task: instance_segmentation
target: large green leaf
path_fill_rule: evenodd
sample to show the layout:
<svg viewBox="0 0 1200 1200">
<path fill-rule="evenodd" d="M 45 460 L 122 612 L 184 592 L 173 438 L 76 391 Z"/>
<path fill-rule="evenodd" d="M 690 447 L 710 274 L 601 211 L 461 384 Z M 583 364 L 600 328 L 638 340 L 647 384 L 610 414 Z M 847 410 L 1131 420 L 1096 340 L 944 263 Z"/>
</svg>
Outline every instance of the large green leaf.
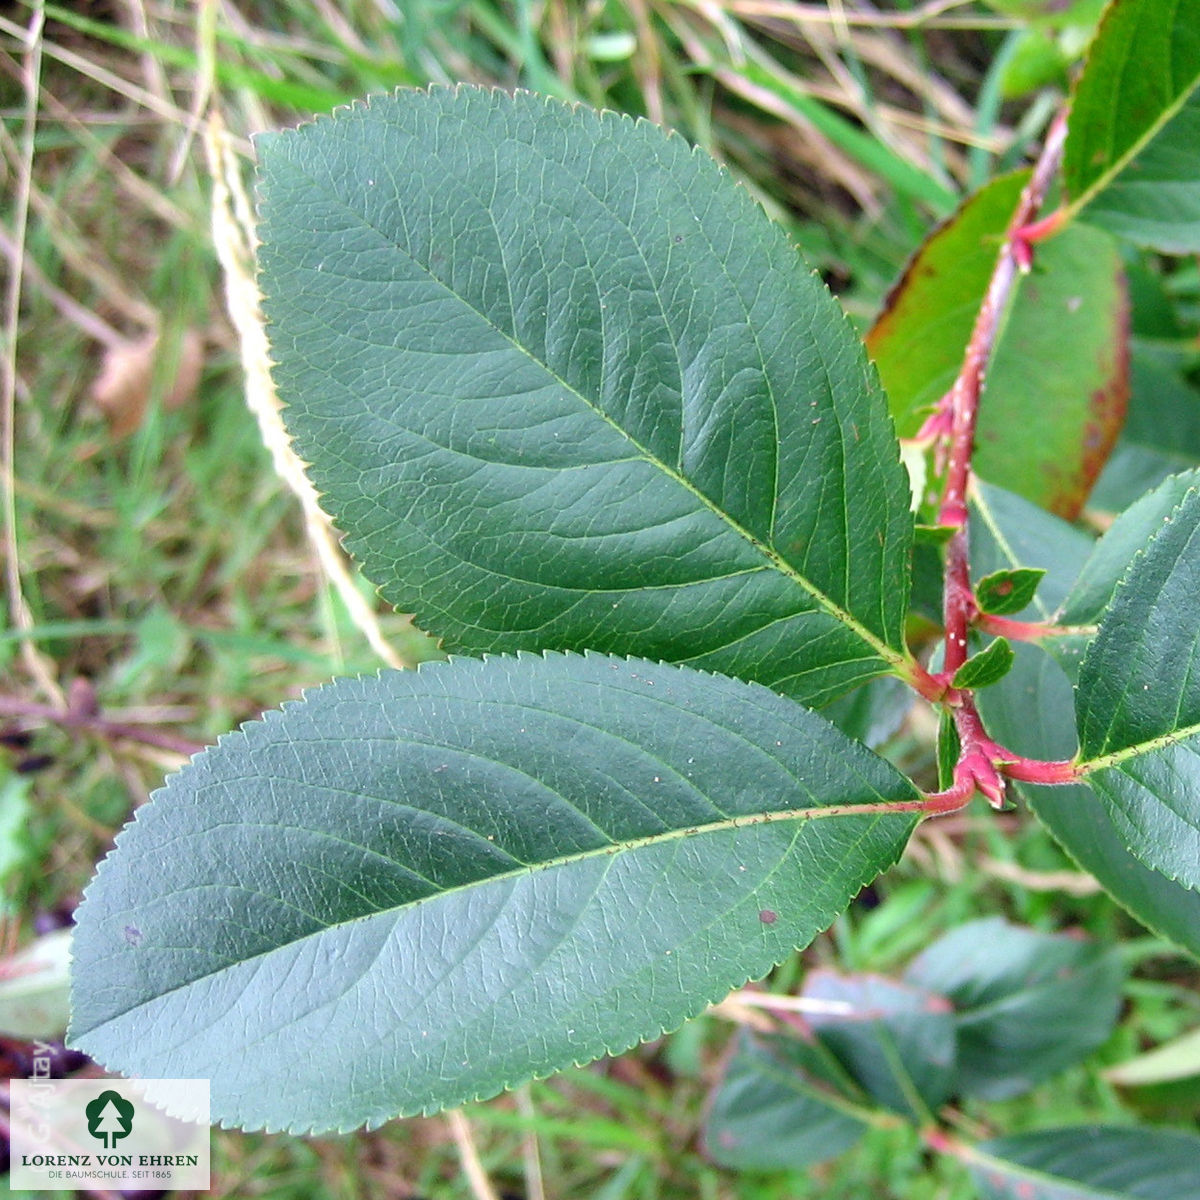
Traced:
<svg viewBox="0 0 1200 1200">
<path fill-rule="evenodd" d="M 470 659 L 335 683 L 225 738 L 175 777 L 123 833 L 89 889 L 76 926 L 72 1037 L 100 1062 L 131 1074 L 209 1078 L 215 1118 L 252 1128 L 340 1129 L 455 1104 L 659 1035 L 806 943 L 878 872 L 898 858 L 915 818 L 877 806 L 917 796 L 899 772 L 814 714 L 756 685 L 676 667 L 600 655 Z"/>
<path fill-rule="evenodd" d="M 1127 302 L 1120 263 L 1113 240 L 1098 230 L 1076 225 L 1039 248 L 1036 271 L 1020 280 L 990 367 L 980 408 L 974 465 L 981 477 L 999 482 L 1043 507 L 1072 518 L 1079 511 L 1118 434 L 1128 398 Z M 866 343 L 878 366 L 901 436 L 915 435 L 927 411 L 949 390 L 961 366 L 972 328 L 996 262 L 1001 239 L 1028 175 L 1023 172 L 992 181 L 928 239 L 892 292 Z"/>
<path fill-rule="evenodd" d="M 1200 958 L 1200 894 L 1180 886 L 1135 859 L 1108 812 L 1090 788 L 1083 785 L 1043 786 L 1012 784 L 1026 799 L 1040 821 L 1083 869 L 1094 875 L 1116 901 L 1146 926 Z M 1053 658 L 1032 644 L 1017 645 L 1013 670 L 997 685 L 978 694 L 977 703 L 989 733 L 1003 745 L 1032 758 L 1058 760 L 1072 758 L 1077 749 L 1073 691 L 1069 677 L 1076 675 L 1087 637 L 1055 638 L 1045 643 Z M 1092 540 L 1076 529 L 996 487 L 978 487 L 972 506 L 971 541 L 972 565 L 988 571 L 1032 565 L 1048 569 L 1026 617 L 1032 620 L 1048 620 L 1065 601 L 1094 548 Z"/>
<path fill-rule="evenodd" d="M 951 931 L 923 952 L 906 973 L 905 980 L 948 998 L 957 1013 L 958 1063 L 955 1091 L 991 1099 L 1005 1099 L 1024 1092 L 1082 1058 L 1106 1040 L 1117 1020 L 1124 969 L 1114 953 L 1089 942 L 1010 925 L 999 917 L 970 922 Z"/>
<path fill-rule="evenodd" d="M 1100 620 L 1112 599 L 1119 582 L 1136 556 L 1151 538 L 1171 517 L 1174 510 L 1186 497 L 1189 491 L 1200 485 L 1200 471 L 1190 471 L 1168 477 L 1162 484 L 1133 503 L 1120 515 L 1097 543 L 1075 582 L 1058 618 L 1064 625 L 1092 625 Z"/>
<path fill-rule="evenodd" d="M 1200 79 L 1200 0 L 1113 0 L 1101 21 L 1073 95 L 1063 165 L 1064 182 L 1074 210 L 1085 206 L 1114 181 L 1176 114 Z"/>
<path fill-rule="evenodd" d="M 980 1200 L 1200 1200 L 1200 1138 L 1188 1133 L 1164 1129 L 1111 1126 L 1088 1126 L 1036 1131 L 982 1143 L 965 1154 L 979 1189 Z"/>
<path fill-rule="evenodd" d="M 1088 781 L 1104 802 L 1130 850 L 1141 860 L 1191 889 L 1200 886 L 1200 491 L 1194 487 L 1160 525 L 1159 531 L 1134 561 L 1108 607 L 1080 668 L 1076 705 L 1081 765 Z"/>
<path fill-rule="evenodd" d="M 1139 245 L 1174 254 L 1200 253 L 1200 92 L 1193 92 L 1189 100 L 1128 167 L 1087 206 L 1084 218 Z"/>
<path fill-rule="evenodd" d="M 879 385 L 838 305 L 752 200 L 708 158 L 652 125 L 521 94 L 464 89 L 400 93 L 260 141 L 264 222 L 261 267 L 278 386 L 297 447 L 366 574 L 451 650 L 596 649 L 690 663 L 757 680 L 814 704 L 906 660 L 902 637 L 912 531 L 905 474 Z"/>
<path fill-rule="evenodd" d="M 1013 785 L 1027 800 L 1035 815 L 1080 867 L 1092 874 L 1118 903 L 1149 928 L 1200 959 L 1200 893 L 1183 887 L 1135 859 L 1105 806 L 1086 785 L 1039 786 L 1023 783 Z M 988 731 L 1003 744 L 1032 758 L 1068 759 L 1076 752 L 1072 685 L 1059 665 L 1035 646 L 1017 645 L 1014 669 L 999 685 L 979 694 L 977 701 Z"/>
</svg>

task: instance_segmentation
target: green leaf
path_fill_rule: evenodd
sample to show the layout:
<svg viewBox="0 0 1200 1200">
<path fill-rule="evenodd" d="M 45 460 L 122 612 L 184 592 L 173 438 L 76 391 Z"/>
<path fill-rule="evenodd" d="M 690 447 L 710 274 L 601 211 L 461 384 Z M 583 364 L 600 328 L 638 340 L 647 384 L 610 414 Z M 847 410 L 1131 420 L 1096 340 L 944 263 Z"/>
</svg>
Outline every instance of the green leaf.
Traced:
<svg viewBox="0 0 1200 1200">
<path fill-rule="evenodd" d="M 948 789 L 953 785 L 955 772 L 961 755 L 961 739 L 952 714 L 947 708 L 939 714 L 936 747 L 936 754 L 938 773 L 938 787 L 943 790 Z"/>
<path fill-rule="evenodd" d="M 1064 183 L 1073 209 L 1079 211 L 1118 177 L 1180 109 L 1200 79 L 1200 0 L 1116 0 L 1108 6 L 1089 51 L 1072 99 L 1063 166 Z"/>
<path fill-rule="evenodd" d="M 1191 471 L 1170 477 L 1155 489 L 1134 503 L 1121 514 L 1097 543 L 1079 575 L 1058 619 L 1066 625 L 1084 625 L 1097 623 L 1109 605 L 1119 582 L 1138 553 L 1170 518 L 1172 513 L 1191 489 L 1200 486 L 1200 471 Z"/>
<path fill-rule="evenodd" d="M 588 648 L 689 663 L 757 681 L 817 704 L 867 678 L 908 663 L 903 638 L 912 525 L 906 476 L 878 382 L 838 305 L 760 208 L 709 159 L 651 124 L 522 95 L 465 88 L 393 95 L 259 142 L 264 219 L 261 270 L 279 389 L 297 448 L 368 577 L 454 651 Z"/>
<path fill-rule="evenodd" d="M 715 1162 L 739 1170 L 802 1169 L 837 1156 L 855 1143 L 867 1127 L 865 1120 L 856 1116 L 854 1098 L 845 1096 L 845 1077 L 820 1044 L 807 1042 L 796 1036 L 758 1035 L 742 1032 L 714 1095 L 705 1131 L 705 1146 Z"/>
<path fill-rule="evenodd" d="M 1200 958 L 1200 894 L 1180 886 L 1135 859 L 1105 806 L 1086 785 L 1039 786 L 1015 783 L 1037 817 L 1082 869 L 1093 875 L 1117 902 L 1147 927 Z M 977 704 L 989 734 L 1013 751 L 1036 759 L 1063 760 L 1073 757 L 1078 747 L 1074 717 L 1074 695 L 1068 674 L 1075 676 L 1088 637 L 1056 637 L 1041 644 L 1053 658 L 1032 644 L 1018 645 L 1013 670 L 996 686 L 978 693 Z M 974 491 L 971 513 L 971 559 L 974 570 L 992 570 L 1025 564 L 1044 567 L 1048 572 L 1026 616 L 1034 620 L 1050 620 L 1065 602 L 1095 546 L 1092 540 L 1075 528 L 1000 489 L 984 485 Z"/>
<path fill-rule="evenodd" d="M 1192 254 L 1200 252 L 1200 92 L 1193 92 L 1190 98 L 1133 162 L 1091 201 L 1082 214 L 1083 218 L 1140 246 L 1172 254 Z"/>
<path fill-rule="evenodd" d="M 1077 864 L 1100 882 L 1112 898 L 1148 928 L 1200 959 L 1200 894 L 1180 886 L 1133 858 L 1105 806 L 1086 785 L 1038 786 L 1018 782 L 1017 787 L 1037 817 Z M 980 693 L 976 701 L 989 733 L 1010 749 L 1037 759 L 1069 759 L 1077 749 L 1072 685 L 1059 665 L 1034 645 L 1017 645 L 1015 667 L 999 685 Z"/>
<path fill-rule="evenodd" d="M 1001 81 L 1001 92 L 1005 100 L 1019 99 L 1048 86 L 1059 86 L 1066 83 L 1071 65 L 1071 58 L 1052 29 L 1034 26 L 1020 31 L 1007 61 L 1004 66 Z"/>
<path fill-rule="evenodd" d="M 1038 586 L 1046 572 L 1040 568 L 1017 568 L 993 572 L 978 580 L 975 585 L 975 596 L 981 612 L 994 615 L 1010 615 L 1021 611 L 1031 604 Z"/>
<path fill-rule="evenodd" d="M 454 1105 L 660 1035 L 811 940 L 872 876 L 896 860 L 914 824 L 913 815 L 879 808 L 918 795 L 895 769 L 809 711 L 759 686 L 672 666 L 598 655 L 471 659 L 333 683 L 221 740 L 171 781 L 121 835 L 87 892 L 75 933 L 73 1041 L 99 1061 L 128 1074 L 210 1078 L 214 1118 L 252 1128 L 341 1129 Z"/>
<path fill-rule="evenodd" d="M 966 689 L 978 689 L 994 684 L 1004 677 L 1011 668 L 1014 656 L 1010 643 L 1004 637 L 997 637 L 983 650 L 972 656 L 956 671 L 952 681 L 952 687 Z"/>
<path fill-rule="evenodd" d="M 948 1000 L 925 989 L 874 975 L 842 976 L 827 970 L 817 970 L 807 976 L 803 994 L 808 999 L 826 1002 L 828 1010 L 807 1012 L 806 1021 L 824 1047 L 830 1051 L 857 1085 L 880 1105 L 922 1122 L 949 1097 L 955 1071 L 955 1016 Z"/>
<path fill-rule="evenodd" d="M 971 502 L 970 546 L 972 571 L 976 574 L 1031 568 L 1045 572 L 1029 606 L 1015 614 L 1022 619 L 1042 623 L 1056 623 L 1061 606 L 1094 546 L 1094 540 L 1071 525 L 1012 494 L 988 485 L 974 487 Z M 1040 644 L 1073 678 L 1093 630 L 1047 638 Z"/>
<path fill-rule="evenodd" d="M 881 311 L 866 338 L 867 347 L 880 372 L 900 436 L 909 438 L 917 432 L 927 411 L 938 402 L 952 384 L 961 363 L 980 302 L 997 259 L 1003 234 L 1029 175 L 1024 171 L 1001 177 L 971 197 L 925 241 L 887 297 Z"/>
<path fill-rule="evenodd" d="M 1097 878 L 1112 898 L 1143 924 L 1200 959 L 1200 896 L 1145 866 L 1128 851 L 1128 843 L 1092 789 L 1082 785 L 1047 787 L 1015 784 L 1036 816 L 1080 867 Z M 978 693 L 977 703 L 987 731 L 1002 744 L 1026 757 L 1056 760 L 1073 757 L 1077 747 L 1074 716 L 1075 699 L 1067 672 L 1075 676 L 1088 637 L 1054 637 L 1041 644 L 1055 659 L 1030 644 L 1017 647 L 1013 670 L 994 687 Z M 1044 566 L 1047 574 L 1026 616 L 1033 620 L 1049 620 L 1065 602 L 1093 549 L 1093 541 L 1068 524 L 998 488 L 984 485 L 973 494 L 971 514 L 971 563 L 975 570 L 991 570 L 1022 565 Z"/>
<path fill-rule="evenodd" d="M 1169 475 L 1200 464 L 1200 392 L 1185 379 L 1177 356 L 1157 353 L 1135 345 L 1132 361 L 1132 391 L 1128 416 L 1119 441 L 1090 498 L 1088 506 L 1118 513 Z"/>
<path fill-rule="evenodd" d="M 1200 489 L 1193 488 L 1160 526 L 1158 533 L 1132 564 L 1112 600 L 1081 666 L 1076 698 L 1081 770 L 1107 807 L 1127 846 L 1139 859 L 1188 887 L 1200 889 L 1200 616 Z"/>
<path fill-rule="evenodd" d="M 1037 1131 L 982 1143 L 965 1154 L 982 1200 L 1200 1200 L 1200 1137 L 1168 1129 L 1114 1126 L 1085 1126 Z"/>
<path fill-rule="evenodd" d="M 1079 1060 L 1106 1040 L 1114 1027 L 1119 1010 L 1123 968 L 1116 954 L 1074 937 L 1047 934 L 1007 924 L 1002 918 L 989 918 L 957 927 L 922 953 L 905 974 L 907 980 L 950 999 L 957 1012 L 958 1068 L 955 1091 L 988 1099 L 1006 1099 L 1020 1094 Z"/>
<path fill-rule="evenodd" d="M 974 466 L 982 478 L 998 482 L 1041 506 L 1068 517 L 1077 515 L 1119 432 L 1128 394 L 1127 301 L 1119 257 L 1111 237 L 1084 226 L 1073 226 L 1040 247 L 1036 271 L 1020 280 L 990 366 L 980 409 Z M 866 342 L 878 366 L 901 436 L 914 436 L 929 409 L 949 390 L 958 372 L 1008 224 L 1028 174 L 1024 172 L 998 178 L 974 196 L 928 239 L 891 293 Z"/>
</svg>

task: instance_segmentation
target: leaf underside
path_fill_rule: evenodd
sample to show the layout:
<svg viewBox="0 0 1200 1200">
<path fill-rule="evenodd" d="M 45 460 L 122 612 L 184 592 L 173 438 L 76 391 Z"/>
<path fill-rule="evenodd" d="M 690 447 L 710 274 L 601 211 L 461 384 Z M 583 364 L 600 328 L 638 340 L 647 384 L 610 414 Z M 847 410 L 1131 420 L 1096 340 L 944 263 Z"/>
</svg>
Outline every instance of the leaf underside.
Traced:
<svg viewBox="0 0 1200 1200">
<path fill-rule="evenodd" d="M 906 972 L 905 980 L 949 999 L 956 1010 L 958 1048 L 954 1092 L 996 1100 L 1017 1096 L 1082 1059 L 1110 1036 L 1119 1014 L 1124 970 L 1118 955 L 1097 945 L 1065 934 L 1050 934 L 1009 924 L 1001 918 L 987 918 L 956 927 L 924 951 Z"/>
<path fill-rule="evenodd" d="M 828 811 L 829 807 L 911 801 L 918 793 L 896 770 L 814 714 L 761 687 L 681 668 L 605 656 L 554 655 L 428 665 L 419 671 L 337 681 L 225 738 L 173 778 L 123 833 L 90 887 L 77 919 L 73 1040 L 101 1063 L 127 1073 L 211 1079 L 214 1118 L 249 1128 L 342 1129 L 457 1104 L 660 1035 L 811 940 L 868 880 L 895 861 L 915 823 L 912 813 Z"/>
<path fill-rule="evenodd" d="M 806 978 L 803 995 L 810 1000 L 826 1002 L 834 1011 L 809 1013 L 805 1019 L 820 1043 L 832 1054 L 859 1088 L 878 1104 L 920 1122 L 948 1098 L 954 1076 L 956 1047 L 954 1014 L 948 1002 L 924 988 L 875 975 L 842 975 L 826 970 L 816 970 Z"/>
<path fill-rule="evenodd" d="M 297 447 L 367 576 L 454 652 L 588 648 L 697 665 L 765 683 L 814 704 L 901 662 L 912 529 L 905 475 L 879 383 L 840 308 L 776 226 L 710 159 L 652 125 L 542 99 L 463 87 L 383 96 L 292 132 L 261 137 L 262 279 L 278 388 Z"/>
<path fill-rule="evenodd" d="M 710 1157 L 722 1165 L 741 1170 L 803 1169 L 834 1157 L 854 1145 L 868 1125 L 853 1115 L 861 1096 L 846 1096 L 846 1074 L 823 1046 L 791 1035 L 755 1035 L 743 1030 L 715 1095 L 706 1123 L 705 1140 Z"/>
</svg>

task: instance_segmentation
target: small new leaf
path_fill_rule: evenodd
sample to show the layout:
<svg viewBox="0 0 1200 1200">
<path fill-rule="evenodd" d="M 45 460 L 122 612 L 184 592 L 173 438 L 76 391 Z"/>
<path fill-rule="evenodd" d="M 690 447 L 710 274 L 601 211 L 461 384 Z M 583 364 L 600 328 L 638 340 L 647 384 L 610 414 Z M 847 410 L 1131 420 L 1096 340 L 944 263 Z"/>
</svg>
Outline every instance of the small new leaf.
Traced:
<svg viewBox="0 0 1200 1200">
<path fill-rule="evenodd" d="M 958 670 L 953 677 L 952 684 L 955 688 L 964 689 L 982 688 L 997 682 L 1005 676 L 1011 668 L 1014 660 L 1014 653 L 1007 639 L 999 636 L 987 648 L 967 660 Z"/>
<path fill-rule="evenodd" d="M 1032 602 L 1040 581 L 1046 573 L 1044 569 L 1032 568 L 1019 568 L 1014 570 L 1003 570 L 992 573 L 979 580 L 975 586 L 976 601 L 980 612 L 992 615 L 1010 615 L 1020 612 Z"/>
<path fill-rule="evenodd" d="M 915 540 L 920 543 L 936 546 L 940 546 L 948 542 L 955 532 L 955 527 L 947 525 L 929 524 L 916 524 L 915 529 Z"/>
<path fill-rule="evenodd" d="M 936 744 L 939 788 L 948 789 L 953 785 L 955 768 L 961 754 L 961 741 L 952 715 L 947 709 L 940 714 L 938 735 Z"/>
</svg>

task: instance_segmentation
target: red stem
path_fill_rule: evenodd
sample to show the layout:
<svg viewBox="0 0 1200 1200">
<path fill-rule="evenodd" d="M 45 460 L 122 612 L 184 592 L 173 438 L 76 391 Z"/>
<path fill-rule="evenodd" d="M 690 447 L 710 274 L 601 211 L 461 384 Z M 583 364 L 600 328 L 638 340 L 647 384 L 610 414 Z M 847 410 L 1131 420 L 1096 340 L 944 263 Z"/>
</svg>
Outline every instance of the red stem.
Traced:
<svg viewBox="0 0 1200 1200">
<path fill-rule="evenodd" d="M 205 747 L 205 743 L 194 741 L 172 733 L 134 724 L 111 720 L 85 708 L 63 709 L 28 702 L 18 697 L 0 695 L 0 716 L 14 717 L 54 724 L 64 728 L 92 733 L 106 739 L 127 740 L 188 756 L 195 754 Z"/>
<path fill-rule="evenodd" d="M 1040 622 L 1028 622 L 990 614 L 975 614 L 974 625 L 978 630 L 998 636 L 1004 636 L 1010 640 L 1034 642 L 1056 637 L 1095 633 L 1094 626 L 1069 626 Z"/>
<path fill-rule="evenodd" d="M 975 323 L 960 373 L 940 406 L 950 412 L 949 456 L 940 523 L 960 527 L 966 527 L 966 500 L 980 396 L 999 328 L 1017 277 L 1023 267 L 1030 242 L 1025 232 L 1034 220 L 1060 164 L 1067 130 L 1065 111 L 1053 121 L 1043 149 L 1011 219 L 999 257 Z"/>
<path fill-rule="evenodd" d="M 1027 782 L 1045 784 L 1065 784 L 1079 781 L 1081 774 L 1078 766 L 1073 760 L 1038 760 L 1019 758 L 1014 761 L 1000 763 L 1000 770 L 1008 777 Z"/>
<path fill-rule="evenodd" d="M 970 577 L 967 499 L 980 397 L 1002 320 L 1019 273 L 1028 269 L 1032 251 L 1028 230 L 1037 215 L 1061 161 L 1066 132 L 1065 111 L 1054 120 L 1044 146 L 1007 229 L 1003 245 L 971 335 L 960 372 L 935 413 L 943 430 L 949 422 L 949 433 L 945 436 L 946 478 L 938 521 L 955 529 L 946 547 L 943 612 L 945 630 L 944 677 L 948 682 L 967 659 L 968 631 L 978 612 Z M 1012 768 L 1024 762 L 1026 769 L 1034 769 L 1030 761 L 1011 754 L 988 739 L 970 693 L 964 692 L 946 696 L 952 705 L 961 748 L 952 786 L 944 795 L 980 791 L 997 807 L 1004 803 L 1004 774 L 1013 775 Z"/>
</svg>

